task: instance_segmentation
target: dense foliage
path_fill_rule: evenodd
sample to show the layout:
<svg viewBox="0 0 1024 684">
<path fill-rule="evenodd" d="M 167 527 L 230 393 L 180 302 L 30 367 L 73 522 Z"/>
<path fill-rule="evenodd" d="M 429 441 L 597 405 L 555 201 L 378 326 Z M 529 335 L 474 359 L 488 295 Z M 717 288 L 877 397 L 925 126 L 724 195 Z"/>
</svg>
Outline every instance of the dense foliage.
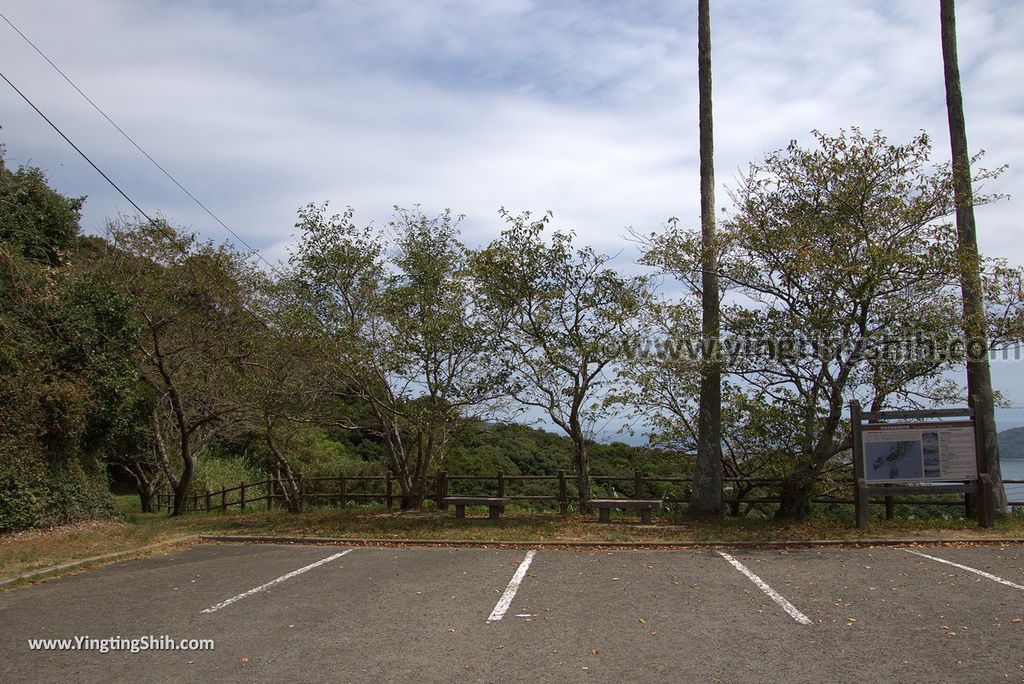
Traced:
<svg viewBox="0 0 1024 684">
<path fill-rule="evenodd" d="M 550 229 L 551 217 L 502 212 L 506 225 L 498 238 L 479 250 L 461 244 L 458 215 L 397 209 L 393 221 L 381 227 L 356 225 L 352 209 L 337 215 L 313 204 L 299 212 L 297 244 L 288 265 L 265 271 L 231 245 L 205 241 L 166 222 L 115 221 L 104 239 L 79 235 L 79 201 L 54 193 L 39 170 L 0 170 L 0 530 L 59 523 L 111 513 L 108 479 L 134 486 L 146 511 L 158 486 L 171 485 L 177 515 L 191 494 L 278 474 L 289 509 L 301 508 L 300 476 L 391 473 L 404 509 L 422 506 L 435 473 L 552 475 L 565 470 L 582 508 L 594 493 L 618 495 L 615 483 L 591 490 L 601 475 L 689 476 L 693 473 L 701 363 L 722 361 L 722 463 L 725 476 L 782 479 L 780 515 L 803 517 L 834 475 L 849 467 L 849 435 L 843 411 L 853 397 L 876 409 L 962 400 L 962 392 L 943 373 L 964 363 L 950 343 L 962 338 L 949 170 L 928 162 L 930 146 L 923 135 L 902 146 L 855 130 L 775 152 L 751 168 L 734 190 L 734 211 L 722 218 L 713 254 L 724 294 L 721 349 L 702 349 L 698 311 L 707 252 L 698 233 L 672 222 L 664 232 L 639 236 L 645 265 L 679 280 L 683 290 L 657 300 L 650 277 L 626 274 L 609 257 L 577 244 L 572 232 Z M 1023 271 L 1005 262 L 986 260 L 983 264 L 992 344 L 1007 345 L 1024 337 Z M 650 435 L 644 447 L 594 441 L 618 417 Z M 926 338 L 932 345 L 926 354 L 891 355 L 886 344 Z M 559 427 L 564 436 L 511 423 L 540 419 Z M 687 493 L 681 485 L 647 493 L 678 498 Z M 746 486 L 730 482 L 733 500 Z"/>
<path fill-rule="evenodd" d="M 112 507 L 102 460 L 107 452 L 118 449 L 120 438 L 129 427 L 124 418 L 135 387 L 134 350 L 137 331 L 133 323 L 131 302 L 95 270 L 91 243 L 79 236 L 78 211 L 82 201 L 64 198 L 47 186 L 43 174 L 36 170 L 9 171 L 0 160 L 0 407 L 0 529 L 59 523 L 110 514 Z"/>
</svg>

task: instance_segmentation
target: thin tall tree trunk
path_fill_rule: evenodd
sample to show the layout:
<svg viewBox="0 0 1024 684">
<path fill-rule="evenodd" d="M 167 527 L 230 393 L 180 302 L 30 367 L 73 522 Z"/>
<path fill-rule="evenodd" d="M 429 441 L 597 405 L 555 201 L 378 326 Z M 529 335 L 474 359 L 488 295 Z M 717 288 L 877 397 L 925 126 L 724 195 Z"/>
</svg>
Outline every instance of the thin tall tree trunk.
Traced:
<svg viewBox="0 0 1024 684">
<path fill-rule="evenodd" d="M 697 460 L 694 475 L 691 511 L 700 515 L 720 516 L 723 509 L 723 481 L 721 447 L 721 366 L 719 354 L 720 319 L 715 216 L 711 53 L 710 0 L 698 0 L 698 54 L 700 177 L 702 246 L 702 356 L 698 419 Z"/>
<path fill-rule="evenodd" d="M 174 491 L 172 516 L 179 516 L 185 514 L 187 510 L 187 503 L 188 493 L 194 478 L 195 470 L 195 462 L 188 444 L 188 436 L 182 437 L 181 452 L 183 463 L 182 471 L 177 483 L 174 487 Z"/>
<path fill-rule="evenodd" d="M 1009 513 L 1001 475 L 991 378 L 988 355 L 988 346 L 974 211 L 971 173 L 958 63 L 955 6 L 954 0 L 940 0 L 940 25 L 947 109 L 951 145 L 960 274 L 965 332 L 968 350 L 974 348 L 977 352 L 969 354 L 966 362 L 968 395 L 981 398 L 981 406 L 974 407 L 982 414 L 985 460 L 992 484 L 990 492 L 997 515 L 1004 516 Z"/>
<path fill-rule="evenodd" d="M 575 452 L 574 457 L 581 512 L 586 513 L 591 513 L 590 501 L 592 498 L 592 493 L 590 479 L 591 470 L 589 453 L 586 451 L 585 438 L 582 433 L 572 436 L 575 443 Z"/>
<path fill-rule="evenodd" d="M 572 440 L 574 445 L 573 459 L 579 497 L 580 511 L 585 514 L 593 511 L 590 502 L 592 498 L 591 477 L 591 464 L 590 455 L 586 448 L 586 436 L 580 414 L 580 407 L 582 403 L 582 395 L 577 395 L 567 421 L 559 424 Z"/>
<path fill-rule="evenodd" d="M 288 509 L 292 513 L 300 513 L 303 509 L 303 503 L 300 488 L 295 472 L 286 456 L 280 448 L 274 436 L 273 422 L 268 418 L 265 423 L 265 440 L 278 466 L 279 472 L 284 476 L 278 480 L 282 487 Z"/>
</svg>

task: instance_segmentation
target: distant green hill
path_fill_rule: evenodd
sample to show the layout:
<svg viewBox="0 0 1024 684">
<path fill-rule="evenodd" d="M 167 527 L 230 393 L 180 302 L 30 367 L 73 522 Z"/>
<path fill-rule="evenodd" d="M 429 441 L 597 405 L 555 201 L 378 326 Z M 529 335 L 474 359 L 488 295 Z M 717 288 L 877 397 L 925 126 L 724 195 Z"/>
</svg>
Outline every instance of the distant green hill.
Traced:
<svg viewBox="0 0 1024 684">
<path fill-rule="evenodd" d="M 1024 460 L 1024 427 L 1018 427 L 998 432 L 998 440 L 1001 460 Z"/>
<path fill-rule="evenodd" d="M 500 470 L 509 475 L 552 475 L 560 470 L 573 471 L 573 443 L 567 436 L 520 424 L 473 421 L 460 434 L 448 459 L 447 468 L 452 474 L 467 473 L 490 473 Z M 677 476 L 688 474 L 692 468 L 691 460 L 661 450 L 643 446 L 632 446 L 619 442 L 600 444 L 591 442 L 588 446 L 594 474 L 630 475 L 636 469 L 652 475 Z"/>
</svg>

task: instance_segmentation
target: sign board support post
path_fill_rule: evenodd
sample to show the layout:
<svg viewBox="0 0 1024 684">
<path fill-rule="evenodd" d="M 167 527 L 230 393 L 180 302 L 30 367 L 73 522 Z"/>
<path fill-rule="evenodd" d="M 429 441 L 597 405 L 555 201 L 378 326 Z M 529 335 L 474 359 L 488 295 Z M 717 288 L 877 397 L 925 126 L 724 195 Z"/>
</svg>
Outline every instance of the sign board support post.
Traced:
<svg viewBox="0 0 1024 684">
<path fill-rule="evenodd" d="M 851 422 L 854 462 L 854 495 L 856 523 L 858 528 L 867 528 L 869 519 L 869 498 L 865 478 L 864 459 L 860 456 L 863 452 L 860 427 L 862 418 L 860 402 L 856 399 L 851 402 Z"/>
</svg>

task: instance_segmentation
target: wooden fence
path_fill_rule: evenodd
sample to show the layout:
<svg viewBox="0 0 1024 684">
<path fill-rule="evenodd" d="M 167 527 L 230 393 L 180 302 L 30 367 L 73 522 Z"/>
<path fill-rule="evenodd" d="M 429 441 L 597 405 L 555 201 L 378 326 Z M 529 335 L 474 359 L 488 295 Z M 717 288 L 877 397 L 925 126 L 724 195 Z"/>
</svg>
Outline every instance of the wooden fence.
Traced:
<svg viewBox="0 0 1024 684">
<path fill-rule="evenodd" d="M 570 503 L 578 498 L 577 487 L 564 470 L 552 475 L 453 475 L 441 470 L 434 477 L 427 498 L 443 508 L 443 499 L 450 494 L 473 494 L 509 497 L 512 501 L 555 508 L 563 515 L 567 514 Z M 386 474 L 303 478 L 300 474 L 296 481 L 300 508 L 313 504 L 344 506 L 351 502 L 378 502 L 390 509 L 401 503 L 398 484 L 393 476 Z M 215 491 L 193 492 L 186 497 L 185 511 L 226 511 L 233 508 L 242 511 L 257 508 L 269 511 L 288 504 L 279 476 L 272 475 L 265 479 Z M 608 497 L 660 498 L 670 505 L 687 503 L 692 478 L 654 476 L 636 470 L 632 475 L 592 475 L 595 494 Z M 782 485 L 782 479 L 762 478 L 724 478 L 727 505 L 735 516 L 740 514 L 742 507 L 778 503 L 782 500 L 776 492 Z M 963 506 L 969 518 L 973 510 L 972 496 L 963 497 L 898 499 L 892 496 L 873 499 L 872 504 L 885 504 L 886 518 L 893 518 L 895 505 Z M 815 504 L 853 505 L 853 479 L 829 480 L 825 490 L 811 500 Z M 172 510 L 173 494 L 165 487 L 154 496 L 155 510 Z M 1005 484 L 1024 484 L 1024 480 L 1005 480 Z M 837 495 L 839 491 L 850 492 L 849 498 Z M 1024 501 L 1010 501 L 1011 505 L 1024 506 Z"/>
</svg>

